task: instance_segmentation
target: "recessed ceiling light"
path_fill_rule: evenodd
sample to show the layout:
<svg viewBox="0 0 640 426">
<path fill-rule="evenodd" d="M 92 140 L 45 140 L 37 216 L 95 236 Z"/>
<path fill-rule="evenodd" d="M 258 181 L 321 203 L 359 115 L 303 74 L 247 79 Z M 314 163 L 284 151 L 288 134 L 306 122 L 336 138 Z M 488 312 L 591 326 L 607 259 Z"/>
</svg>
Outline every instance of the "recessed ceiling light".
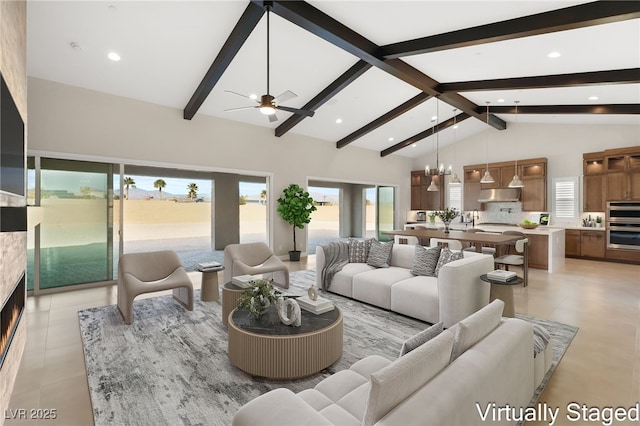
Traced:
<svg viewBox="0 0 640 426">
<path fill-rule="evenodd" d="M 107 55 L 110 60 L 115 61 L 115 62 L 120 61 L 121 58 L 119 54 L 115 52 L 109 52 L 108 55 Z"/>
<path fill-rule="evenodd" d="M 505 100 L 501 98 L 496 101 L 500 103 L 506 102 L 505 101 Z"/>
<path fill-rule="evenodd" d="M 413 148 L 414 148 L 418 145 L 415 143 L 414 143 L 410 146 Z"/>
<path fill-rule="evenodd" d="M 391 137 L 387 140 L 390 142 L 391 142 L 395 139 L 392 137 Z"/>
<path fill-rule="evenodd" d="M 257 100 L 258 96 L 255 94 L 250 94 L 249 98 L 253 100 Z"/>
<path fill-rule="evenodd" d="M 453 129 L 458 129 L 458 127 L 460 126 L 457 125 L 453 126 Z"/>
<path fill-rule="evenodd" d="M 342 123 L 342 119 L 341 118 L 337 118 L 339 119 L 336 119 L 336 123 L 338 124 Z"/>
<path fill-rule="evenodd" d="M 552 51 L 554 52 L 550 52 L 547 56 L 550 58 L 557 58 L 561 56 L 561 53 L 556 51 Z"/>
<path fill-rule="evenodd" d="M 117 8 L 115 5 L 110 5 L 109 4 L 108 9 L 111 13 L 113 13 L 117 12 L 118 9 Z"/>
<path fill-rule="evenodd" d="M 592 101 L 598 100 L 600 98 L 597 96 L 590 96 L 588 99 Z"/>
<path fill-rule="evenodd" d="M 81 46 L 79 44 L 75 42 L 71 42 L 70 45 L 71 48 L 75 50 L 82 50 Z"/>
<path fill-rule="evenodd" d="M 437 120 L 437 116 L 432 116 L 431 121 L 433 121 Z"/>
</svg>

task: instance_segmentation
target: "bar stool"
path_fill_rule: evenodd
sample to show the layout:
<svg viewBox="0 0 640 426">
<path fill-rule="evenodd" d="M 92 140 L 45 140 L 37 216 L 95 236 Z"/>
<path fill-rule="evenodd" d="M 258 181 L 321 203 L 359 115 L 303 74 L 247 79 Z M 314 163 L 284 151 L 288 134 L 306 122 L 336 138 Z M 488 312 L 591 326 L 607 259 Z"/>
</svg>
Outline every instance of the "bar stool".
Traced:
<svg viewBox="0 0 640 426">
<path fill-rule="evenodd" d="M 496 253 L 496 249 L 495 247 L 487 246 L 482 246 L 481 249 L 481 253 L 484 254 L 490 255 L 495 257 Z M 470 228 L 472 229 L 467 229 L 466 232 L 471 233 L 478 233 L 493 234 L 497 234 L 492 232 L 487 232 L 481 229 L 477 228 Z M 465 248 L 464 251 L 473 251 L 473 252 L 477 251 L 475 246 L 472 242 L 469 247 Z"/>
<path fill-rule="evenodd" d="M 447 247 L 451 250 L 462 250 L 462 244 L 459 240 L 447 239 L 431 238 L 430 241 L 430 247 L 435 247 L 439 246 L 443 247 Z"/>
<path fill-rule="evenodd" d="M 509 235 L 513 235 L 523 237 L 522 239 L 517 240 L 513 246 L 518 254 L 514 254 L 508 253 L 498 257 L 494 261 L 497 268 L 502 265 L 508 271 L 510 266 L 521 266 L 523 270 L 523 279 L 524 281 L 523 286 L 528 286 L 528 243 L 529 241 L 525 234 L 518 231 L 506 231 L 502 234 Z"/>
<path fill-rule="evenodd" d="M 413 236 L 407 236 L 395 235 L 394 238 L 394 242 L 395 244 L 414 245 L 418 245 L 419 241 L 417 237 Z"/>
</svg>

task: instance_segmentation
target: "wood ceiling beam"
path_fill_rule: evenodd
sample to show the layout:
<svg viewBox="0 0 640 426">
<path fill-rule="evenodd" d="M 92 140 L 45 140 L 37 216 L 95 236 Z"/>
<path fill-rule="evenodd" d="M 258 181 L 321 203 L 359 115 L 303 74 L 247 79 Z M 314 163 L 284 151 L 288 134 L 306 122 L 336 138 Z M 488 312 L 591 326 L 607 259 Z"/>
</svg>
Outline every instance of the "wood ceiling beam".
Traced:
<svg viewBox="0 0 640 426">
<path fill-rule="evenodd" d="M 640 18 L 640 2 L 634 1 L 598 1 L 503 21 L 450 32 L 391 44 L 381 47 L 381 56 L 388 59 L 396 58 L 488 43 L 538 35 L 633 19 Z"/>
<path fill-rule="evenodd" d="M 423 131 L 388 148 L 380 152 L 380 156 L 383 157 L 387 156 L 411 145 L 423 139 L 450 127 L 470 117 L 470 115 L 466 113 L 461 113 L 446 121 Z"/>
<path fill-rule="evenodd" d="M 389 122 L 410 110 L 421 104 L 432 97 L 424 92 L 422 92 L 371 122 L 338 141 L 335 146 L 338 148 L 342 148 L 359 138 L 367 134 L 381 126 Z"/>
<path fill-rule="evenodd" d="M 640 68 L 625 69 L 567 74 L 511 78 L 445 83 L 440 84 L 438 90 L 444 93 L 453 92 L 463 92 L 497 90 L 507 90 L 545 88 L 572 87 L 591 85 L 621 84 L 640 83 Z"/>
<path fill-rule="evenodd" d="M 314 111 L 325 103 L 371 68 L 372 65 L 362 60 L 360 60 L 323 90 L 306 104 L 301 109 Z M 275 134 L 278 138 L 283 135 L 303 120 L 306 116 L 294 114 L 275 129 Z"/>
<path fill-rule="evenodd" d="M 205 75 L 189 101 L 183 111 L 183 117 L 188 120 L 192 119 L 234 58 L 262 17 L 265 12 L 264 8 L 254 3 L 249 3 L 209 69 Z"/>
<path fill-rule="evenodd" d="M 542 105 L 518 106 L 518 114 L 608 114 L 631 115 L 640 114 L 640 104 L 602 104 L 598 105 Z M 496 106 L 491 108 L 492 112 L 496 114 L 515 114 L 515 106 Z"/>
<path fill-rule="evenodd" d="M 482 119 L 485 115 L 476 113 L 477 105 L 456 93 L 448 93 L 442 96 L 436 89 L 439 83 L 410 65 L 398 59 L 384 60 L 380 55 L 380 47 L 356 32 L 304 1 L 283 1 L 273 1 L 273 12 L 317 36 L 352 54 L 362 60 L 390 74 L 432 96 L 438 97 L 448 104 L 478 119 Z M 489 124 L 497 129 L 502 130 L 506 128 L 506 123 L 498 117 L 492 116 Z M 251 0 L 257 4 L 262 4 L 263 1 Z"/>
</svg>

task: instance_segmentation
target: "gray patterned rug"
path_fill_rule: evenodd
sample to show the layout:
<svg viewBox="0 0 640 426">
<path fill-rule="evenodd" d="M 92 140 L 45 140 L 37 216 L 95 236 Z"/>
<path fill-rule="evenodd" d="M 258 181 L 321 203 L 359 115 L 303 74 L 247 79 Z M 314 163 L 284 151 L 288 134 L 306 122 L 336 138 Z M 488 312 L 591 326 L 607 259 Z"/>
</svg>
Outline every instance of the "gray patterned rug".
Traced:
<svg viewBox="0 0 640 426">
<path fill-rule="evenodd" d="M 230 364 L 227 354 L 227 331 L 221 321 L 221 306 L 219 302 L 202 302 L 197 291 L 194 311 L 188 312 L 168 295 L 135 301 L 135 322 L 130 326 L 125 326 L 115 305 L 89 309 L 78 312 L 95 424 L 102 425 L 228 425 L 237 409 L 252 399 L 274 388 L 285 387 L 295 392 L 314 386 L 321 380 L 337 371 L 348 368 L 354 362 L 370 354 L 377 354 L 390 358 L 397 357 L 403 340 L 426 328 L 425 323 L 332 294 L 325 295 L 333 300 L 343 313 L 344 329 L 344 355 L 331 367 L 303 380 L 277 382 L 252 378 Z M 523 319 L 543 324 L 554 336 L 554 364 L 532 401 L 536 400 L 578 329 L 560 323 L 519 316 Z M 291 280 L 294 289 L 301 291 L 315 281 L 315 270 L 292 273 Z"/>
</svg>

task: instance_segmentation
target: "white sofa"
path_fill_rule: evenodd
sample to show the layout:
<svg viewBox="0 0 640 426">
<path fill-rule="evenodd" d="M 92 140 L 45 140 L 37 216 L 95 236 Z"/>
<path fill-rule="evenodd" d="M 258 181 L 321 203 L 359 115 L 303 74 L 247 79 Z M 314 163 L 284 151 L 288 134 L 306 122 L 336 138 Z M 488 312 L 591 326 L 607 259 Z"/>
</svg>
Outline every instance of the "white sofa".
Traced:
<svg viewBox="0 0 640 426">
<path fill-rule="evenodd" d="M 442 267 L 437 277 L 415 276 L 410 272 L 413 267 L 415 249 L 414 245 L 394 244 L 389 268 L 376 268 L 364 263 L 349 263 L 334 276 L 328 290 L 335 293 L 431 323 L 443 322 L 446 329 L 489 303 L 490 285 L 479 278 L 494 269 L 493 257 L 473 252 L 464 252 L 464 258 L 447 264 Z M 316 284 L 322 289 L 321 272 L 325 264 L 325 252 L 319 245 L 316 250 Z"/>
<path fill-rule="evenodd" d="M 499 299 L 484 308 L 405 355 L 392 361 L 376 355 L 369 356 L 323 380 L 312 389 L 308 389 L 296 394 L 285 388 L 279 388 L 261 395 L 244 406 L 234 415 L 233 426 L 292 425 L 404 425 L 454 425 L 459 426 L 516 424 L 504 418 L 497 422 L 493 417 L 492 407 L 527 407 L 537 386 L 533 352 L 533 330 L 531 324 L 515 318 L 500 318 L 504 304 Z M 545 373 L 550 366 L 550 358 L 542 354 L 537 356 L 549 361 L 543 365 Z M 551 344 L 546 351 L 551 352 Z"/>
</svg>

